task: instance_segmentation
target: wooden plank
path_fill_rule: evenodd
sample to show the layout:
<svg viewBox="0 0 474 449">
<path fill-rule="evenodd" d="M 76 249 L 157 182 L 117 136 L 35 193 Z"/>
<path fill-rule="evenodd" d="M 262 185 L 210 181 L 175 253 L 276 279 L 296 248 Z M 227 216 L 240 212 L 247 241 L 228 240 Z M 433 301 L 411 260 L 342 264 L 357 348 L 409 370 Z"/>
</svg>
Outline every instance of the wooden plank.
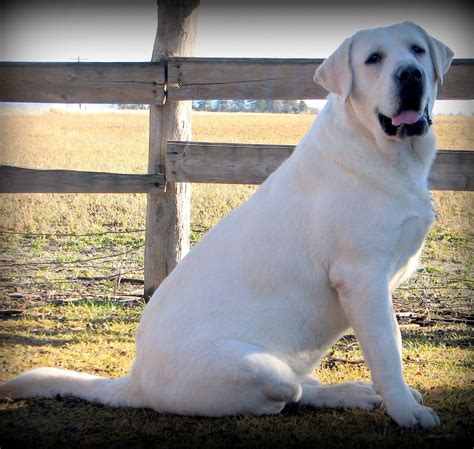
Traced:
<svg viewBox="0 0 474 449">
<path fill-rule="evenodd" d="M 0 193 L 137 193 L 158 192 L 164 190 L 165 178 L 162 174 L 147 175 L 139 174 L 123 174 L 96 172 L 88 172 L 68 170 L 44 170 L 5 166 L 0 166 Z"/>
<path fill-rule="evenodd" d="M 313 82 L 313 76 L 317 67 L 322 63 L 323 59 L 287 59 L 219 58 L 171 58 L 168 62 L 168 98 L 172 100 L 207 99 L 324 99 L 327 93 L 323 88 Z M 474 86 L 472 82 L 474 75 L 474 59 L 456 59 L 453 63 L 438 93 L 438 99 L 454 99 L 463 100 L 474 99 Z"/>
<path fill-rule="evenodd" d="M 323 59 L 259 59 L 241 58 L 237 59 L 227 58 L 171 58 L 168 63 L 168 98 L 176 100 L 193 99 L 308 99 L 325 98 L 327 93 L 323 88 L 313 82 L 313 76 L 316 69 Z"/>
<path fill-rule="evenodd" d="M 64 103 L 105 103 L 162 104 L 164 100 L 165 64 L 160 63 L 26 63 L 0 62 L 0 101 L 7 102 L 41 102 Z"/>
<path fill-rule="evenodd" d="M 474 77 L 474 59 L 454 59 L 450 69 L 446 75 L 445 75 L 443 84 L 439 86 L 437 98 L 445 100 L 447 99 L 452 100 L 470 100 L 474 99 L 474 85 L 473 81 Z"/>
<path fill-rule="evenodd" d="M 438 150 L 436 158 L 431 170 L 429 178 L 430 189 L 435 190 L 474 191 L 474 151 L 464 150 Z"/>
<path fill-rule="evenodd" d="M 164 100 L 165 64 L 159 62 L 143 63 L 30 63 L 0 62 L 0 101 L 11 102 L 103 103 L 125 103 L 162 104 Z M 169 100 L 214 99 L 324 99 L 328 92 L 312 81 L 314 71 L 324 59 L 265 59 L 243 58 L 170 58 L 168 65 L 169 76 L 168 95 Z M 474 87 L 472 81 L 474 74 L 474 59 L 456 59 L 439 90 L 438 99 L 474 99 Z"/>
<path fill-rule="evenodd" d="M 168 145 L 168 156 L 166 176 L 169 181 L 181 181 L 203 183 L 260 184 L 287 158 L 291 155 L 295 147 L 290 145 L 264 145 L 232 144 L 197 142 L 178 142 L 170 141 Z M 474 151 L 460 150 L 439 150 L 430 175 L 430 188 L 434 190 L 474 190 Z"/>
<path fill-rule="evenodd" d="M 183 181 L 201 183 L 225 183 L 248 184 L 260 184 L 287 158 L 291 155 L 295 147 L 291 145 L 222 144 L 217 143 L 183 142 L 168 142 L 168 157 L 166 171 L 167 180 L 174 181 Z"/>
<path fill-rule="evenodd" d="M 191 187 L 188 183 L 167 183 L 165 192 L 157 194 L 149 194 L 147 199 L 144 297 L 147 301 L 166 277 L 189 250 L 190 231 L 191 199 Z M 174 56 L 188 56 L 192 55 L 197 25 L 197 13 L 199 0 L 158 0 L 158 24 L 153 51 L 152 61 L 164 60 Z M 191 140 L 191 102 L 180 102 L 169 100 L 163 106 L 151 105 L 150 111 L 149 157 L 148 164 L 149 173 L 165 172 L 167 140 Z"/>
</svg>

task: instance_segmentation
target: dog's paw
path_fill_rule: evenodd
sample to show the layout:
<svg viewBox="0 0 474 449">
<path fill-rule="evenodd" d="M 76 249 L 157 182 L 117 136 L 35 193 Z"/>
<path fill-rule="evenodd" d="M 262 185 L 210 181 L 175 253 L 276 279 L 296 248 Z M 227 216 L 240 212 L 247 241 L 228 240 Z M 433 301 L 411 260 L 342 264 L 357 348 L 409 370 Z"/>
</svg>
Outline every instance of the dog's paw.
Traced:
<svg viewBox="0 0 474 449">
<path fill-rule="evenodd" d="M 392 406 L 387 405 L 387 413 L 399 426 L 408 428 L 418 426 L 429 429 L 439 426 L 441 422 L 437 414 L 431 408 L 418 404 L 411 405 L 399 404 Z"/>
<path fill-rule="evenodd" d="M 362 382 L 347 382 L 322 388 L 327 388 L 324 395 L 324 403 L 323 405 L 331 407 L 356 408 L 366 410 L 371 410 L 381 406 L 382 402 L 382 397 L 375 392 L 370 383 Z"/>
<path fill-rule="evenodd" d="M 423 397 L 421 393 L 417 390 L 411 387 L 408 387 L 409 390 L 414 399 L 416 400 L 418 404 L 423 404 Z"/>
<path fill-rule="evenodd" d="M 402 427 L 414 427 L 418 426 L 424 428 L 433 428 L 440 425 L 440 420 L 437 414 L 431 408 L 421 405 L 422 398 L 420 393 L 416 390 L 406 386 L 405 388 L 395 389 L 384 394 L 384 402 L 387 413 L 396 423 Z"/>
<path fill-rule="evenodd" d="M 387 392 L 384 396 L 387 413 L 400 427 L 414 427 L 418 426 L 427 429 L 439 426 L 441 422 L 437 414 L 430 408 L 420 404 L 422 397 L 420 393 L 413 388 L 408 387 L 401 389 Z"/>
<path fill-rule="evenodd" d="M 423 404 L 423 397 L 421 393 L 417 390 L 411 387 L 407 386 L 408 389 L 412 396 L 416 401 L 419 404 Z M 353 383 L 370 385 L 375 389 L 373 383 L 361 382 L 355 382 Z"/>
</svg>

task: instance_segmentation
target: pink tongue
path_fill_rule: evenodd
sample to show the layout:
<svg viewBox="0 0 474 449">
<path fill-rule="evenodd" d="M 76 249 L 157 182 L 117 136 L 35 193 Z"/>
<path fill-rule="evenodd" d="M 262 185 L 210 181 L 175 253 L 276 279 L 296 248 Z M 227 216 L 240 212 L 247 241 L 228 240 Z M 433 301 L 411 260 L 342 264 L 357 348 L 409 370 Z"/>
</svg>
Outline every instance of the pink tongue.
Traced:
<svg viewBox="0 0 474 449">
<path fill-rule="evenodd" d="M 392 123 L 394 126 L 398 126 L 402 124 L 406 124 L 410 125 L 415 123 L 421 118 L 421 114 L 420 114 L 416 111 L 411 110 L 407 110 L 392 118 Z"/>
</svg>

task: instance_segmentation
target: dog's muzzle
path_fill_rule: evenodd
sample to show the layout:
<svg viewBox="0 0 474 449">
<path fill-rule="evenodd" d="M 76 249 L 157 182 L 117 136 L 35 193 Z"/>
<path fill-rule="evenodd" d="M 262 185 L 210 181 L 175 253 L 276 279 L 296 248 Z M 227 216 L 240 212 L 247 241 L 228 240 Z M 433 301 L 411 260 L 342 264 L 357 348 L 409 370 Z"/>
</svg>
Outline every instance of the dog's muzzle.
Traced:
<svg viewBox="0 0 474 449">
<path fill-rule="evenodd" d="M 422 102 L 424 91 L 424 84 L 425 76 L 422 69 L 418 66 L 414 64 L 400 66 L 394 73 L 394 80 L 397 87 L 398 85 L 398 101 L 399 107 L 397 113 L 392 117 L 388 117 L 378 112 L 378 117 L 382 128 L 386 135 L 391 136 L 395 136 L 401 139 L 406 137 L 419 136 L 423 135 L 428 131 L 429 127 L 432 123 L 429 114 L 428 107 L 422 108 Z"/>
<path fill-rule="evenodd" d="M 401 138 L 425 135 L 432 123 L 427 106 L 426 106 L 422 114 L 416 112 L 411 110 L 403 111 L 391 118 L 379 113 L 378 118 L 381 125 L 382 129 L 386 135 Z"/>
</svg>

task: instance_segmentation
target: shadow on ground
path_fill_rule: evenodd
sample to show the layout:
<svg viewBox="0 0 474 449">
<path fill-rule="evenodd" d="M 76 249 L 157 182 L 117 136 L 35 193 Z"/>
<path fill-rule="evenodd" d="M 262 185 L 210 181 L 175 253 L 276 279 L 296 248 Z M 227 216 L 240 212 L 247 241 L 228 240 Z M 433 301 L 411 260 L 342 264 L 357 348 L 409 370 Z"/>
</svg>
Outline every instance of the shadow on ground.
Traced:
<svg viewBox="0 0 474 449">
<path fill-rule="evenodd" d="M 459 346 L 461 347 L 472 346 L 474 339 L 474 331 L 472 327 L 466 327 L 462 329 L 457 328 L 439 327 L 413 327 L 408 330 L 404 329 L 402 325 L 401 330 L 403 342 L 416 345 L 425 344 L 436 347 L 445 346 Z"/>
<path fill-rule="evenodd" d="M 469 410 L 473 391 L 433 390 L 427 396 L 428 404 L 437 410 L 444 424 L 440 427 L 432 430 L 412 430 L 400 429 L 380 409 L 372 412 L 301 408 L 289 405 L 280 415 L 262 417 L 246 416 L 211 419 L 207 418 L 166 415 L 143 409 L 114 409 L 73 399 L 60 399 L 56 400 L 34 399 L 0 404 L 0 445 L 2 449 L 13 448 L 144 448 L 271 448 L 380 448 L 471 448 L 474 439 L 472 415 Z M 449 410 L 449 421 L 443 420 L 443 410 Z M 452 406 L 456 405 L 456 413 L 452 413 Z"/>
<path fill-rule="evenodd" d="M 49 336 L 42 337 L 44 336 L 39 337 L 32 335 L 24 336 L 26 335 L 19 335 L 3 333 L 0 333 L 0 341 L 4 344 L 14 345 L 37 346 L 57 347 L 61 347 L 67 344 L 79 343 L 79 339 L 69 338 L 57 338 L 51 337 L 55 334 L 50 331 Z"/>
</svg>

